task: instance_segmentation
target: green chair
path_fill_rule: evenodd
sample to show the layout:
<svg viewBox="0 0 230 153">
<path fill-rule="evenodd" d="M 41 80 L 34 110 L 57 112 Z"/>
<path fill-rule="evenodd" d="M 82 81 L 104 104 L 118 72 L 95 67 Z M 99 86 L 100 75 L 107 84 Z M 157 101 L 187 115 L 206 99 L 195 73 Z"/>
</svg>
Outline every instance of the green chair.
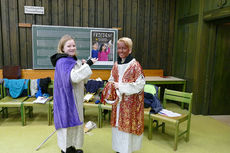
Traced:
<svg viewBox="0 0 230 153">
<path fill-rule="evenodd" d="M 3 86 L 2 88 L 3 84 L 2 82 L 0 85 L 0 101 L 3 97 Z M 4 112 L 5 110 L 2 106 L 0 112 L 1 114 L 2 112 L 2 119 L 4 116 Z"/>
<path fill-rule="evenodd" d="M 112 105 L 110 104 L 98 104 L 98 124 L 99 126 L 97 127 L 102 128 L 103 123 L 103 119 L 105 119 L 105 114 L 103 114 L 104 109 L 105 110 L 108 110 L 109 118 L 110 119 L 112 109 Z"/>
<path fill-rule="evenodd" d="M 156 90 L 155 86 L 151 84 L 145 84 L 144 88 L 144 92 L 149 93 L 155 95 L 157 91 Z M 160 95 L 160 87 L 158 87 L 158 95 L 157 95 L 159 99 Z"/>
<path fill-rule="evenodd" d="M 22 108 L 21 106 L 23 101 L 24 101 L 28 98 L 29 92 L 29 83 L 28 81 L 27 94 L 27 95 L 22 97 L 14 98 L 10 97 L 12 96 L 7 96 L 6 94 L 6 90 L 7 90 L 4 86 L 3 84 L 3 97 L 0 101 L 0 107 L 4 108 L 3 109 L 2 111 L 3 117 L 6 117 L 7 119 L 8 115 L 8 108 L 20 108 L 21 110 L 21 114 L 22 112 Z M 23 118 L 21 118 L 22 122 L 22 126 L 23 124 Z"/>
<path fill-rule="evenodd" d="M 157 91 L 154 85 L 150 84 L 145 84 L 144 88 L 144 92 L 149 93 L 153 95 L 156 95 Z M 144 115 L 149 115 L 151 108 L 149 107 L 150 108 L 145 108 L 144 111 Z M 157 97 L 160 98 L 160 87 L 158 87 L 158 93 Z"/>
<path fill-rule="evenodd" d="M 0 86 L 0 99 L 4 98 L 3 97 L 3 86 L 2 88 L 3 83 L 1 83 Z"/>
<path fill-rule="evenodd" d="M 48 101 L 48 125 L 52 125 L 53 111 L 53 97 L 52 100 Z M 48 87 L 48 88 L 52 88 L 53 92 L 54 95 L 54 80 L 51 80 L 51 82 Z"/>
<path fill-rule="evenodd" d="M 153 120 L 155 120 L 162 123 L 161 125 L 157 126 L 157 128 L 161 126 L 162 126 L 162 131 L 164 134 L 165 130 L 165 123 L 168 123 L 174 126 L 174 150 L 177 150 L 178 139 L 185 134 L 186 134 L 186 142 L 190 141 L 189 140 L 190 128 L 191 119 L 192 103 L 192 99 L 193 93 L 182 92 L 166 89 L 165 90 L 163 100 L 163 107 L 166 108 L 166 103 L 169 101 L 174 101 L 178 103 L 184 103 L 188 105 L 188 110 L 185 111 L 185 110 L 180 111 L 180 112 L 181 116 L 177 117 L 170 117 L 160 114 L 149 114 L 149 130 L 148 137 L 151 141 L 152 137 L 152 134 Z M 186 120 L 187 122 L 187 124 L 186 129 L 180 130 L 179 128 L 181 123 L 185 122 Z M 179 106 L 178 109 L 181 109 Z M 183 115 L 181 112 L 184 112 Z M 176 110 L 172 111 L 175 112 L 175 111 Z"/>
<path fill-rule="evenodd" d="M 53 115 L 49 112 L 51 112 L 50 108 L 51 110 L 51 106 L 53 99 L 53 97 L 51 96 L 48 101 L 44 104 L 36 104 L 32 102 L 37 99 L 35 98 L 37 97 L 31 97 L 22 102 L 21 106 L 22 114 L 21 112 L 22 117 L 21 115 L 22 121 L 23 123 L 21 124 L 26 125 L 26 110 L 30 110 L 28 112 L 30 117 L 32 117 L 33 113 L 33 106 L 39 105 L 43 105 L 48 107 L 47 117 L 48 119 L 48 125 L 51 125 L 50 121 L 51 119 L 51 115 Z M 54 84 L 53 86 L 53 79 L 50 84 L 49 82 L 48 89 L 51 89 L 53 93 Z"/>
</svg>

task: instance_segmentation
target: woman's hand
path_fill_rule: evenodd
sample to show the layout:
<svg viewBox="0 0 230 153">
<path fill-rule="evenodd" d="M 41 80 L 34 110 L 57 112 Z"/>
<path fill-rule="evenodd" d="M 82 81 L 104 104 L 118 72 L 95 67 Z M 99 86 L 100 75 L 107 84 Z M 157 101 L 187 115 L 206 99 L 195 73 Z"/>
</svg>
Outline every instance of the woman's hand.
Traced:
<svg viewBox="0 0 230 153">
<path fill-rule="evenodd" d="M 84 62 L 86 63 L 90 66 L 93 65 L 97 60 L 98 62 L 98 58 L 92 58 L 90 59 L 86 62 Z M 83 64 L 84 64 L 84 63 L 83 63 Z"/>
<path fill-rule="evenodd" d="M 114 82 L 115 89 L 119 89 L 119 87 L 118 82 Z"/>
<path fill-rule="evenodd" d="M 85 61 L 87 60 L 83 59 L 81 60 L 82 64 L 85 64 L 87 62 Z"/>
<path fill-rule="evenodd" d="M 93 58 L 91 60 L 94 64 L 97 60 L 98 62 L 98 58 Z"/>
</svg>

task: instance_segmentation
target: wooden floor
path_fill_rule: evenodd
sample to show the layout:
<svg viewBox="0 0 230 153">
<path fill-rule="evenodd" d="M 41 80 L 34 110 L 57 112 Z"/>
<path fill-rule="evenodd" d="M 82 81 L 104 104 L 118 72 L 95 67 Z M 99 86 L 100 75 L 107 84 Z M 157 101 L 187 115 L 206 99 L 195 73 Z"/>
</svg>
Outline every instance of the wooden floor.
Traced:
<svg viewBox="0 0 230 153">
<path fill-rule="evenodd" d="M 230 115 L 211 115 L 209 116 L 215 119 L 225 123 L 229 125 L 230 127 Z"/>
</svg>

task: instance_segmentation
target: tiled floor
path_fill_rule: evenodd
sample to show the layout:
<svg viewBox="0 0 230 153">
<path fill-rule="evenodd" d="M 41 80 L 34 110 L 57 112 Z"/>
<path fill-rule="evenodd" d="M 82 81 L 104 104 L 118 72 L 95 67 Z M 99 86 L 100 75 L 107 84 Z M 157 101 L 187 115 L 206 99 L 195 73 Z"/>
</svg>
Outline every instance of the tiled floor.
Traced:
<svg viewBox="0 0 230 153">
<path fill-rule="evenodd" d="M 230 115 L 211 115 L 209 116 L 215 119 L 225 123 L 229 125 L 230 127 Z"/>
</svg>

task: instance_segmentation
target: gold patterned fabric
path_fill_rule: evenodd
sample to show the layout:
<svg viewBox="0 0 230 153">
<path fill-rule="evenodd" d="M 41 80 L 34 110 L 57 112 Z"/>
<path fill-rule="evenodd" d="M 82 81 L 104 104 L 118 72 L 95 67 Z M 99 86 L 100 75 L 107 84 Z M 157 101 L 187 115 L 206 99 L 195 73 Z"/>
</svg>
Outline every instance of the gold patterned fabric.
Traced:
<svg viewBox="0 0 230 153">
<path fill-rule="evenodd" d="M 114 101 L 118 101 L 118 96 L 117 96 L 115 87 L 113 82 L 108 82 L 105 86 L 102 92 L 101 97 L 101 101 L 104 105 L 106 102 L 106 100 Z"/>
<path fill-rule="evenodd" d="M 144 91 L 135 94 L 129 95 L 122 95 L 122 99 L 120 103 L 119 117 L 118 124 L 118 129 L 121 131 L 138 135 L 142 134 L 144 130 Z M 114 65 L 111 73 L 113 77 L 115 82 L 118 82 L 119 78 L 120 77 L 122 77 L 122 83 L 130 83 L 134 82 L 138 79 L 140 75 L 144 76 L 142 68 L 139 62 L 135 61 L 134 63 L 133 61 L 125 72 L 123 76 L 118 76 L 118 65 L 116 62 Z M 116 117 L 117 105 L 113 105 L 112 108 L 111 120 L 111 124 L 114 128 L 116 124 Z"/>
</svg>

